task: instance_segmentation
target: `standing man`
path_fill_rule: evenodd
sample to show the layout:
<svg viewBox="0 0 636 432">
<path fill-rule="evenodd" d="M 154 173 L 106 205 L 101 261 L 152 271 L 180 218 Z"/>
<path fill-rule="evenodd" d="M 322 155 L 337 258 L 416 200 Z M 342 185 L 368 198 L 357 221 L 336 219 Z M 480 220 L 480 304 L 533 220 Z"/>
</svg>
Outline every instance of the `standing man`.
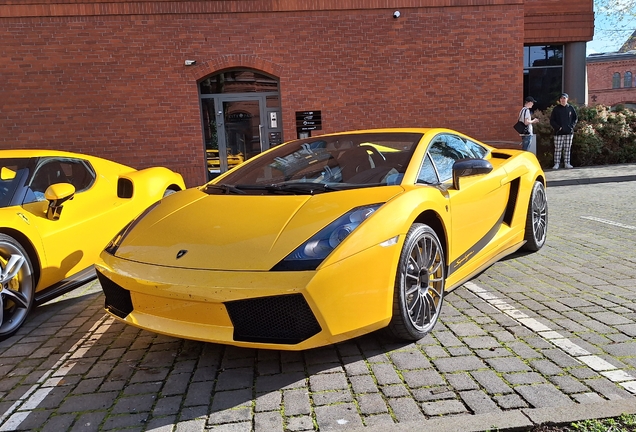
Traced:
<svg viewBox="0 0 636 432">
<path fill-rule="evenodd" d="M 573 167 L 570 163 L 570 153 L 572 144 L 574 128 L 578 120 L 577 114 L 575 110 L 568 102 L 569 97 L 567 93 L 562 93 L 558 103 L 553 110 L 550 119 L 550 123 L 554 130 L 554 147 L 555 145 L 554 160 L 555 164 L 553 169 L 559 169 L 562 151 L 564 158 L 564 166 L 567 170 Z"/>
<path fill-rule="evenodd" d="M 532 96 L 525 97 L 524 105 L 519 114 L 519 121 L 523 122 L 527 127 L 527 134 L 520 134 L 522 141 L 522 149 L 527 151 L 531 143 L 533 134 L 533 128 L 532 124 L 539 122 L 539 118 L 532 119 L 530 110 L 533 106 L 536 101 Z"/>
</svg>

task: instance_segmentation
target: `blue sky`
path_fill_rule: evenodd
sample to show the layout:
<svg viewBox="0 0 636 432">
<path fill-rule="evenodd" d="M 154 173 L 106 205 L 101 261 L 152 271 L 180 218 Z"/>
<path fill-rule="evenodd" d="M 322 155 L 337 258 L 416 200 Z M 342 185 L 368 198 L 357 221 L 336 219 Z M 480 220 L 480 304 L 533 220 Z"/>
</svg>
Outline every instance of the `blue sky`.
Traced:
<svg viewBox="0 0 636 432">
<path fill-rule="evenodd" d="M 593 41 L 587 43 L 587 54 L 602 52 L 614 52 L 618 50 L 632 33 L 636 30 L 636 18 L 633 14 L 630 18 L 625 18 L 619 22 L 616 19 L 616 14 L 605 15 L 595 9 L 595 32 Z"/>
</svg>

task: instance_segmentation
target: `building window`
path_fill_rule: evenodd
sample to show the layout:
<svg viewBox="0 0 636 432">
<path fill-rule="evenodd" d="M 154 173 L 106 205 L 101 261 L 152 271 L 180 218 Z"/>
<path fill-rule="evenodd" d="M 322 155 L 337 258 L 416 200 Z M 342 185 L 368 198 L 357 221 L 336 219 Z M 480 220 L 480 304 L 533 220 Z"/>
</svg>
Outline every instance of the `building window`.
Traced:
<svg viewBox="0 0 636 432">
<path fill-rule="evenodd" d="M 625 72 L 624 79 L 624 87 L 632 87 L 632 73 L 628 71 L 629 72 Z"/>
<path fill-rule="evenodd" d="M 563 45 L 536 45 L 536 46 L 524 46 L 524 96 L 532 96 L 539 101 L 534 106 L 535 109 L 543 110 L 557 102 L 559 96 L 562 91 L 563 78 L 563 60 L 564 50 Z"/>
<path fill-rule="evenodd" d="M 620 82 L 621 78 L 620 73 L 616 72 L 613 75 L 612 83 L 612 87 L 613 89 L 620 88 Z"/>
</svg>

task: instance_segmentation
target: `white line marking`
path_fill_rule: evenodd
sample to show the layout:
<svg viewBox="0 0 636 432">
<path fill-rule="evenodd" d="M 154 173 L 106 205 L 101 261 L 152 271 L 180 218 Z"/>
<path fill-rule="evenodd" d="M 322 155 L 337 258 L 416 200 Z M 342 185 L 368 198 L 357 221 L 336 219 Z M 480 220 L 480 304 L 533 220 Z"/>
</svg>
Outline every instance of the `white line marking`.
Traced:
<svg viewBox="0 0 636 432">
<path fill-rule="evenodd" d="M 479 286 L 472 282 L 468 282 L 464 284 L 467 289 L 497 309 L 516 320 L 526 327 L 536 332 L 546 340 L 564 351 L 575 359 L 585 364 L 609 379 L 623 387 L 632 394 L 636 394 L 636 381 L 631 375 L 615 366 L 598 356 L 590 354 L 590 352 L 564 337 L 557 332 L 535 319 L 529 317 L 524 313 L 516 309 L 512 308 L 506 299 L 497 298 L 495 294 Z M 608 224 L 611 221 L 597 220 Z M 595 218 L 583 217 L 587 219 L 598 220 Z M 636 229 L 636 227 L 630 227 L 630 229 Z M 617 224 L 619 227 L 623 224 Z"/>
<path fill-rule="evenodd" d="M 632 226 L 623 224 L 621 223 L 608 220 L 589 216 L 581 216 L 581 218 L 589 220 L 607 224 L 615 226 L 632 230 L 636 230 L 636 226 Z"/>
<path fill-rule="evenodd" d="M 3 414 L 0 417 L 0 432 L 17 430 L 19 425 L 25 420 L 32 410 L 36 408 L 72 368 L 77 363 L 76 359 L 84 355 L 96 342 L 110 326 L 114 323 L 114 319 L 105 315 L 94 324 L 90 330 L 86 333 L 55 363 L 53 367 L 44 373 L 36 383 Z"/>
</svg>

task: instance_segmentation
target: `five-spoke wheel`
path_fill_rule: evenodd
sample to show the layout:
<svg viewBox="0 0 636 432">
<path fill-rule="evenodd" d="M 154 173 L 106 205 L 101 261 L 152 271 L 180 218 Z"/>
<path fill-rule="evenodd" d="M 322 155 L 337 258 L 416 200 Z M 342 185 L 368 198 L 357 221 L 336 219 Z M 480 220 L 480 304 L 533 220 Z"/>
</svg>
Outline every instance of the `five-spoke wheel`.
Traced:
<svg viewBox="0 0 636 432">
<path fill-rule="evenodd" d="M 528 207 L 524 238 L 526 242 L 523 249 L 530 251 L 538 251 L 545 243 L 547 235 L 548 211 L 548 206 L 545 188 L 542 182 L 536 181 L 533 187 L 530 198 Z"/>
<path fill-rule="evenodd" d="M 444 250 L 435 231 L 427 225 L 416 223 L 409 230 L 401 253 L 394 292 L 393 316 L 387 330 L 395 337 L 407 340 L 417 340 L 422 338 L 433 328 L 439 317 L 441 311 L 444 294 L 445 282 L 445 265 Z"/>
<path fill-rule="evenodd" d="M 0 341 L 14 334 L 24 322 L 33 303 L 35 286 L 34 286 L 32 265 L 27 254 L 20 244 L 11 237 L 0 233 Z"/>
</svg>

